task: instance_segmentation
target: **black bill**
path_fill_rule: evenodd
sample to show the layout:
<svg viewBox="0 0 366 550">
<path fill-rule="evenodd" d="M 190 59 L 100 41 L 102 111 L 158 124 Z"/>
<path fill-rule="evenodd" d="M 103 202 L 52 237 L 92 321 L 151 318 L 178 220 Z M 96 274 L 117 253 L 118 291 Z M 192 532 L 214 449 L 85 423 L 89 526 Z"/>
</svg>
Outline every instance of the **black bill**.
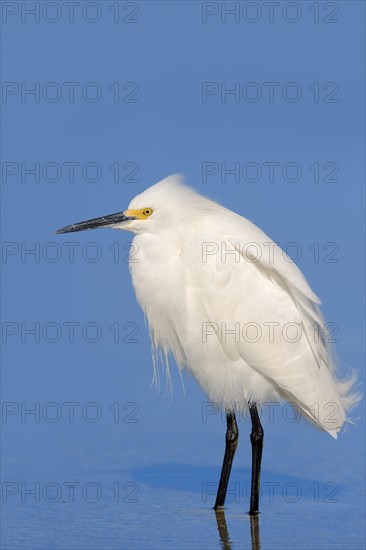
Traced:
<svg viewBox="0 0 366 550">
<path fill-rule="evenodd" d="M 59 234 L 75 232 L 89 230 L 101 227 L 105 227 L 112 226 L 116 224 L 134 220 L 135 218 L 131 216 L 125 216 L 124 212 L 121 212 L 101 217 L 88 220 L 67 226 L 56 231 L 55 234 Z"/>
</svg>

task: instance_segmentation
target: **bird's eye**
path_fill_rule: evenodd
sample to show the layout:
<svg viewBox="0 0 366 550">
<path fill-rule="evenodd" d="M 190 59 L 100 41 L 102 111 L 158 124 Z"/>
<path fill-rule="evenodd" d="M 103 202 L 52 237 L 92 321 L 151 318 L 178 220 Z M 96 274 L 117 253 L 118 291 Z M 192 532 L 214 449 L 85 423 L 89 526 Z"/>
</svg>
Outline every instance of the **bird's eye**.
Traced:
<svg viewBox="0 0 366 550">
<path fill-rule="evenodd" d="M 150 216 L 152 213 L 153 212 L 152 209 L 147 208 L 147 210 L 146 208 L 143 212 L 143 214 L 146 216 Z"/>
</svg>

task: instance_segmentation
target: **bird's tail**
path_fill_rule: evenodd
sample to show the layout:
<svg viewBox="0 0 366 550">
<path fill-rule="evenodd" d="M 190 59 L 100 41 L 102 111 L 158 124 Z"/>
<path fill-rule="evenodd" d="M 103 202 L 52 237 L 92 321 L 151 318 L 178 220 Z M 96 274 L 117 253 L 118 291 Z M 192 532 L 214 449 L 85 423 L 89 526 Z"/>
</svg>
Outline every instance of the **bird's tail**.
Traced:
<svg viewBox="0 0 366 550">
<path fill-rule="evenodd" d="M 326 431 L 336 439 L 338 434 L 346 423 L 354 423 L 350 416 L 351 411 L 358 405 L 362 398 L 362 394 L 357 389 L 358 382 L 356 370 L 350 369 L 344 370 L 340 364 L 331 342 L 331 336 L 328 332 L 328 326 L 318 305 L 305 300 L 299 306 L 308 321 L 305 325 L 305 332 L 314 356 L 318 365 L 316 388 L 306 396 L 305 400 L 301 402 L 300 407 L 306 419 L 317 427 Z M 319 339 L 315 340 L 306 328 L 308 326 L 313 326 L 317 326 Z"/>
<path fill-rule="evenodd" d="M 357 389 L 358 383 L 358 379 L 356 370 L 351 370 L 348 376 L 342 379 L 336 379 L 336 385 L 340 398 L 341 403 L 344 409 L 346 415 L 345 422 L 354 423 L 354 420 L 350 417 L 350 413 L 356 408 L 362 399 L 362 393 Z"/>
<path fill-rule="evenodd" d="M 328 387 L 329 393 L 325 397 L 322 393 L 315 397 L 313 405 L 302 403 L 298 405 L 305 418 L 311 423 L 318 428 L 328 432 L 333 438 L 337 439 L 337 436 L 346 423 L 354 423 L 354 421 L 350 416 L 351 411 L 358 405 L 362 398 L 362 394 L 357 389 L 357 375 L 356 371 L 350 371 L 348 375 L 343 378 L 339 378 L 323 364 L 320 370 L 320 376 L 327 385 L 319 384 L 319 387 Z"/>
</svg>

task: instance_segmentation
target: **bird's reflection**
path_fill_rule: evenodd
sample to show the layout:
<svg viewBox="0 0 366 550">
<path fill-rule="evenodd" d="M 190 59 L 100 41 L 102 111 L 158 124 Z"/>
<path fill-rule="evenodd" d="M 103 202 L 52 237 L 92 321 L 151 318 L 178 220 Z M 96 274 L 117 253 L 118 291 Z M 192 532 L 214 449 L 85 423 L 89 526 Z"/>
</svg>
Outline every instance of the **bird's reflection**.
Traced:
<svg viewBox="0 0 366 550">
<path fill-rule="evenodd" d="M 226 521 L 225 512 L 223 508 L 215 510 L 215 514 L 220 538 L 222 545 L 223 550 L 232 550 L 231 542 L 228 530 Z M 250 520 L 251 546 L 252 550 L 261 550 L 260 539 L 259 516 L 255 515 L 256 516 L 249 516 Z"/>
<path fill-rule="evenodd" d="M 255 516 L 250 516 L 250 522 L 251 538 L 252 550 L 260 550 L 261 546 L 260 541 L 260 533 L 259 520 L 259 516 L 257 515 L 253 515 Z"/>
<path fill-rule="evenodd" d="M 214 509 L 220 538 L 222 544 L 223 550 L 231 550 L 231 546 L 230 541 L 226 520 L 225 513 L 223 508 L 219 508 L 221 509 Z"/>
</svg>

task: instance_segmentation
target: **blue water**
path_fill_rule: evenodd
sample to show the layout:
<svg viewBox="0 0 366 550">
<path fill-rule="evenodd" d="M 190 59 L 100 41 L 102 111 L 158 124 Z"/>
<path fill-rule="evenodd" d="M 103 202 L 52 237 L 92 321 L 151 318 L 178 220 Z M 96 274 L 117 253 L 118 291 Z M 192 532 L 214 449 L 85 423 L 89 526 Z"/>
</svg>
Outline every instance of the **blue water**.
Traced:
<svg viewBox="0 0 366 550">
<path fill-rule="evenodd" d="M 364 149 L 364 1 L 278 3 L 271 23 L 266 2 L 236 2 L 163 1 L 117 2 L 106 0 L 76 4 L 73 23 L 64 2 L 1 2 L 2 117 L 2 395 L 2 549 L 214 549 L 364 549 L 365 417 L 363 404 L 351 414 L 355 422 L 336 440 L 293 418 L 285 407 L 263 413 L 265 440 L 263 460 L 261 510 L 257 523 L 249 523 L 247 495 L 251 454 L 248 421 L 239 421 L 240 437 L 223 518 L 212 511 L 224 450 L 225 420 L 189 377 L 183 376 L 185 391 L 173 363 L 173 397 L 164 397 L 164 378 L 160 394 L 151 388 L 152 364 L 148 331 L 132 290 L 126 259 L 131 235 L 110 230 L 55 236 L 53 230 L 74 222 L 123 210 L 137 193 L 170 173 L 183 172 L 192 186 L 254 221 L 291 254 L 322 301 L 324 312 L 331 325 L 341 366 L 357 368 L 362 392 L 364 387 Z M 239 6 L 240 14 L 225 15 L 224 10 Z M 238 84 L 241 95 L 229 94 Z M 67 93 L 74 82 L 74 99 Z M 256 89 L 263 96 L 252 102 Z M 275 95 L 269 98 L 269 82 Z"/>
<path fill-rule="evenodd" d="M 34 497 L 28 496 L 23 504 L 18 498 L 12 499 L 4 506 L 3 535 L 3 548 L 21 549 L 36 548 L 89 548 L 115 548 L 220 548 L 223 541 L 233 548 L 251 548 L 250 519 L 246 513 L 249 500 L 229 494 L 226 512 L 222 516 L 226 519 L 227 535 L 221 533 L 221 542 L 214 512 L 210 508 L 213 503 L 212 497 L 203 503 L 202 492 L 202 479 L 216 480 L 218 468 L 173 464 L 109 471 L 102 469 L 78 476 L 67 477 L 68 487 L 77 479 L 83 489 L 92 480 L 85 497 L 75 486 L 73 503 L 67 488 L 59 501 L 51 504 L 41 497 L 40 503 L 31 502 Z M 364 494 L 357 484 L 342 484 L 336 496 L 329 497 L 330 490 L 325 491 L 320 483 L 320 502 L 315 501 L 314 480 L 264 472 L 262 485 L 276 487 L 269 500 L 269 489 L 262 501 L 262 512 L 258 519 L 258 544 L 252 548 L 351 549 L 363 549 L 364 505 Z M 244 478 L 249 479 L 249 470 L 239 469 L 234 472 L 231 487 L 233 493 Z M 57 489 L 48 487 L 47 500 L 56 499 Z M 52 477 L 53 487 L 63 487 L 63 479 Z M 50 480 L 40 478 L 41 493 Z M 100 497 L 98 503 L 88 502 Z M 300 490 L 303 496 L 297 501 Z M 120 493 L 117 498 L 117 483 Z"/>
<path fill-rule="evenodd" d="M 302 424 L 289 424 L 280 419 L 275 425 L 262 418 L 266 433 L 261 484 L 261 510 L 257 525 L 252 527 L 247 513 L 249 506 L 250 458 L 249 427 L 245 421 L 239 423 L 241 437 L 228 490 L 225 513 L 219 516 L 218 524 L 212 508 L 219 478 L 224 439 L 224 425 L 218 416 L 205 423 L 201 422 L 199 406 L 193 406 L 185 424 L 175 407 L 166 405 L 166 411 L 159 420 L 153 412 L 150 420 L 141 415 L 138 424 L 93 424 L 93 432 L 81 423 L 48 425 L 41 445 L 37 440 L 37 430 L 43 424 L 18 426 L 18 443 L 27 453 L 14 453 L 3 466 L 2 547 L 11 549 L 50 548 L 86 548 L 157 549 L 184 548 L 243 548 L 360 549 L 364 547 L 365 494 L 364 489 L 364 456 L 359 440 L 365 436 L 358 426 L 336 442 L 329 437 Z M 177 408 L 184 404 L 184 398 L 177 398 Z"/>
</svg>

